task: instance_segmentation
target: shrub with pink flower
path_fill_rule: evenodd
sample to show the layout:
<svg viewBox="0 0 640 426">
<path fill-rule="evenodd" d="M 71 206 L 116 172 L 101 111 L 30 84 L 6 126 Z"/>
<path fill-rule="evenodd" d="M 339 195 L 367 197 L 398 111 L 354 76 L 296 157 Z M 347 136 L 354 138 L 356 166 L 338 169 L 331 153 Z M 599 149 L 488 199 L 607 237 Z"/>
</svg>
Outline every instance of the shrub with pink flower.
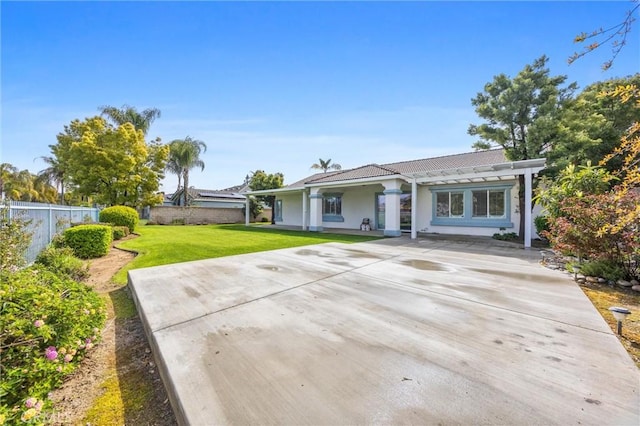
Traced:
<svg viewBox="0 0 640 426">
<path fill-rule="evenodd" d="M 85 354 L 78 346 L 87 347 L 85 340 L 90 335 L 90 347 L 97 343 L 99 335 L 96 331 L 102 328 L 105 320 L 103 299 L 85 285 L 37 265 L 8 273 L 0 270 L 0 297 L 4 303 L 2 313 L 3 320 L 2 341 L 7 342 L 17 342 L 18 344 L 2 345 L 2 369 L 0 376 L 10 378 L 11 385 L 2 387 L 0 399 L 0 424 L 44 424 L 52 409 L 48 400 L 49 393 L 63 382 L 66 375 L 72 372 Z M 89 310 L 89 315 L 82 315 L 83 309 Z M 91 315 L 90 309 L 96 309 L 96 315 Z"/>
<path fill-rule="evenodd" d="M 55 346 L 49 346 L 45 351 L 45 355 L 47 359 L 52 361 L 56 359 L 58 357 L 58 353 Z"/>
</svg>

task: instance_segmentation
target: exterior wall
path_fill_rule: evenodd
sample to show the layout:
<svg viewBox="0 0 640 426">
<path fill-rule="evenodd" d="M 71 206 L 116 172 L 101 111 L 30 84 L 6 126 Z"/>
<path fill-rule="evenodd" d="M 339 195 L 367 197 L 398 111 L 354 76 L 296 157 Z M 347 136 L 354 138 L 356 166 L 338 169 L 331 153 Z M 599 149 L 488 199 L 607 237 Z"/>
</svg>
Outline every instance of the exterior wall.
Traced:
<svg viewBox="0 0 640 426">
<path fill-rule="evenodd" d="M 193 200 L 192 206 L 204 207 L 215 208 L 241 208 L 245 207 L 245 201 L 237 201 L 231 202 L 208 200 Z"/>
<path fill-rule="evenodd" d="M 271 221 L 271 213 L 272 209 L 268 207 L 263 207 L 263 211 L 255 218 L 255 222 Z M 244 218 L 243 221 L 244 223 Z"/>
<path fill-rule="evenodd" d="M 342 193 L 342 215 L 345 222 L 323 222 L 323 227 L 350 229 L 359 229 L 362 222 L 363 218 L 369 218 L 373 226 L 375 222 L 375 194 L 384 191 L 383 185 L 369 185 L 363 186 L 341 188 L 334 190 L 328 190 L 325 192 L 338 192 Z"/>
<path fill-rule="evenodd" d="M 488 182 L 484 184 L 454 185 L 447 185 L 433 186 L 433 189 L 455 188 L 466 187 L 481 188 L 495 186 L 510 186 L 510 193 L 509 208 L 510 214 L 509 221 L 513 226 L 501 230 L 499 226 L 478 226 L 432 225 L 433 207 L 433 193 L 430 186 L 418 185 L 417 191 L 418 195 L 416 218 L 416 229 L 422 233 L 458 234 L 478 236 L 491 236 L 496 233 L 503 232 L 507 233 L 512 232 L 518 233 L 520 217 L 518 205 L 518 186 L 516 180 L 510 181 Z M 322 221 L 323 228 L 359 229 L 363 218 L 369 218 L 373 229 L 376 225 L 376 194 L 384 192 L 384 187 L 380 184 L 373 185 L 333 188 L 323 188 L 323 193 L 342 193 L 342 222 Z M 302 197 L 301 193 L 278 195 L 278 199 L 283 200 L 283 221 L 277 223 L 285 225 L 302 226 Z M 532 222 L 539 213 L 540 209 L 538 205 L 533 211 Z M 410 191 L 410 184 L 402 184 L 403 191 Z M 532 223 L 534 231 L 532 237 L 536 239 L 535 228 Z"/>
<path fill-rule="evenodd" d="M 163 225 L 171 224 L 175 221 L 187 224 L 211 224 L 234 223 L 244 223 L 245 219 L 241 208 L 225 208 L 193 207 L 186 208 L 174 206 L 172 207 L 164 206 L 156 206 L 150 208 L 150 221 Z"/>
<path fill-rule="evenodd" d="M 292 194 L 287 194 L 279 195 L 275 198 L 282 201 L 282 221 L 277 221 L 276 224 L 279 224 L 293 226 L 302 226 L 302 193 L 296 193 Z"/>
<path fill-rule="evenodd" d="M 519 229 L 520 217 L 518 202 L 518 186 L 517 181 L 501 181 L 500 184 L 509 184 L 513 185 L 510 191 L 510 221 L 514 226 L 503 230 L 498 227 L 451 226 L 440 226 L 431 224 L 433 208 L 433 195 L 430 187 L 423 186 L 418 188 L 418 198 L 419 202 L 417 220 L 417 228 L 418 232 L 431 233 L 471 235 L 478 236 L 491 236 L 496 233 L 504 232 L 506 233 L 513 232 L 518 233 Z M 532 221 L 540 214 L 540 209 L 538 205 L 533 211 L 532 216 Z M 532 238 L 538 237 L 535 231 L 535 227 L 532 222 L 533 229 Z M 494 182 L 487 182 L 486 186 L 491 186 Z M 447 186 L 439 186 L 434 188 L 441 189 Z M 480 189 L 484 185 L 477 185 Z"/>
</svg>

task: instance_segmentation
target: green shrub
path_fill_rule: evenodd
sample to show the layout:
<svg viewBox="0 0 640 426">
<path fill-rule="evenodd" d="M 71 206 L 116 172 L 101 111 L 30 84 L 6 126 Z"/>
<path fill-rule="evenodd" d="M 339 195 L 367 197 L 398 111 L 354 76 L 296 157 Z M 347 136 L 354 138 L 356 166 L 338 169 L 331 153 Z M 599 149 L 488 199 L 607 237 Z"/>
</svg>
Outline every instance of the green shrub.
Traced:
<svg viewBox="0 0 640 426">
<path fill-rule="evenodd" d="M 103 225 L 82 225 L 66 229 L 64 235 L 65 241 L 65 245 L 72 248 L 77 257 L 85 259 L 104 256 L 108 253 L 113 237 L 111 227 Z"/>
<path fill-rule="evenodd" d="M 62 384 L 64 376 L 70 373 L 100 338 L 100 332 L 105 323 L 106 313 L 102 299 L 89 287 L 65 277 L 61 277 L 39 265 L 12 273 L 0 272 L 0 298 L 3 302 L 0 311 L 3 323 L 0 335 L 0 347 L 2 351 L 2 379 L 0 383 L 0 420 L 5 424 L 17 424 L 23 421 L 42 425 L 50 415 L 51 402 L 47 398 L 50 391 Z"/>
<path fill-rule="evenodd" d="M 9 209 L 7 205 L 0 206 L 0 271 L 14 271 L 26 265 L 25 254 L 31 242 L 31 234 L 26 230 L 31 221 L 24 219 L 19 215 L 15 216 L 9 222 Z"/>
<path fill-rule="evenodd" d="M 493 234 L 492 238 L 497 240 L 508 241 L 513 241 L 518 239 L 518 235 L 514 232 L 509 232 L 511 233 L 497 233 Z"/>
<path fill-rule="evenodd" d="M 108 207 L 100 211 L 99 216 L 99 220 L 102 222 L 107 222 L 117 226 L 124 226 L 128 227 L 130 232 L 133 232 L 138 224 L 139 218 L 137 211 L 131 207 L 121 206 L 111 206 L 113 207 Z"/>
<path fill-rule="evenodd" d="M 606 260 L 595 260 L 586 262 L 580 265 L 580 273 L 586 276 L 590 276 L 606 278 L 607 280 L 616 281 L 625 277 L 625 270 L 614 262 Z"/>
<path fill-rule="evenodd" d="M 129 235 L 129 228 L 125 226 L 113 226 L 112 229 L 113 236 L 113 240 L 118 240 L 123 238 Z"/>
<path fill-rule="evenodd" d="M 543 232 L 548 232 L 549 230 L 548 216 L 545 215 L 535 216 L 534 222 L 536 229 L 537 233 L 540 237 L 544 237 Z"/>
<path fill-rule="evenodd" d="M 262 217 L 261 220 L 261 222 L 265 223 L 271 221 L 266 217 Z"/>
<path fill-rule="evenodd" d="M 185 225 L 185 219 L 183 218 L 176 218 L 171 221 L 171 225 Z"/>
<path fill-rule="evenodd" d="M 58 233 L 60 234 L 55 234 L 51 241 L 50 245 L 56 248 L 61 248 L 66 247 L 65 242 L 64 234 L 62 233 Z"/>
<path fill-rule="evenodd" d="M 37 257 L 34 263 L 44 266 L 46 269 L 59 275 L 68 277 L 76 281 L 84 281 L 89 275 L 88 266 L 81 260 L 74 256 L 73 250 L 69 247 L 58 248 L 51 245 L 41 252 Z"/>
</svg>

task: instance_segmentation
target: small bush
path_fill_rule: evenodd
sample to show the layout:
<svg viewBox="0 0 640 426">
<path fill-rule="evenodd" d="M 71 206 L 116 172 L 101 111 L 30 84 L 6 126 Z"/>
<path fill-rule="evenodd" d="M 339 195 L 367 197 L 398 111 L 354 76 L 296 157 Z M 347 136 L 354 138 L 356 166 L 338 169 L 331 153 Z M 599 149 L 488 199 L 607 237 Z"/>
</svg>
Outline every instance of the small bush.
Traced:
<svg viewBox="0 0 640 426">
<path fill-rule="evenodd" d="M 108 253 L 113 236 L 111 227 L 103 225 L 80 225 L 66 230 L 64 234 L 65 241 L 65 245 L 72 248 L 77 257 L 84 259 L 99 257 L 106 255 Z"/>
<path fill-rule="evenodd" d="M 117 226 L 124 226 L 128 227 L 130 232 L 133 232 L 138 224 L 139 218 L 137 211 L 131 207 L 121 206 L 113 206 L 103 209 L 99 214 L 99 220 L 102 222 L 107 222 Z"/>
<path fill-rule="evenodd" d="M 51 241 L 50 245 L 53 247 L 57 248 L 61 248 L 65 247 L 65 241 L 64 234 L 60 233 L 61 234 L 55 234 Z"/>
<path fill-rule="evenodd" d="M 267 217 L 262 217 L 261 220 L 261 222 L 265 223 L 270 221 L 269 220 Z"/>
<path fill-rule="evenodd" d="M 41 252 L 37 257 L 35 263 L 43 266 L 48 270 L 55 273 L 60 276 L 64 276 L 72 279 L 76 281 L 84 281 L 89 275 L 88 266 L 81 260 L 74 256 L 74 252 L 70 247 L 58 248 L 50 245 Z"/>
<path fill-rule="evenodd" d="M 549 231 L 549 227 L 548 218 L 546 215 L 535 216 L 534 222 L 538 236 L 544 237 L 544 233 L 548 232 Z"/>
<path fill-rule="evenodd" d="M 518 239 L 518 235 L 513 232 L 509 232 L 511 233 L 497 233 L 493 234 L 492 238 L 497 240 L 508 241 L 513 241 Z"/>
<path fill-rule="evenodd" d="M 8 206 L 0 206 L 0 271 L 14 271 L 26 265 L 25 254 L 31 242 L 31 233 L 26 230 L 31 222 L 18 215 L 9 220 L 9 210 Z"/>
<path fill-rule="evenodd" d="M 606 278 L 607 280 L 616 281 L 625 277 L 625 273 L 624 269 L 612 261 L 602 260 L 596 260 L 583 263 L 580 267 L 580 273 L 586 276 L 590 276 Z"/>
<path fill-rule="evenodd" d="M 50 391 L 61 385 L 65 376 L 74 370 L 78 363 L 100 338 L 100 332 L 105 323 L 106 313 L 102 299 L 89 287 L 65 277 L 61 277 L 39 265 L 11 273 L 0 272 L 0 297 L 3 301 L 1 313 L 3 325 L 0 335 L 0 347 L 2 351 L 2 379 L 0 383 L 0 417 L 4 424 L 17 424 L 22 421 L 31 424 L 44 424 L 49 416 L 51 403 L 47 398 Z"/>
<path fill-rule="evenodd" d="M 129 228 L 125 226 L 113 226 L 112 229 L 113 236 L 113 240 L 118 240 L 123 238 L 129 235 Z"/>
<path fill-rule="evenodd" d="M 183 218 L 176 218 L 171 221 L 171 225 L 185 225 L 185 219 Z"/>
</svg>

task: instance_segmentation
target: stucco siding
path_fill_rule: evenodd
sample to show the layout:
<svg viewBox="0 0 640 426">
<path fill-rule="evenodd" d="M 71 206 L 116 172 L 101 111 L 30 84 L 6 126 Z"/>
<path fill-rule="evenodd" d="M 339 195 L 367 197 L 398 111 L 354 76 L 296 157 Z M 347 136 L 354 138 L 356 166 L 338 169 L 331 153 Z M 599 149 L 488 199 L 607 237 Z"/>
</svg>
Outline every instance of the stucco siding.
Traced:
<svg viewBox="0 0 640 426">
<path fill-rule="evenodd" d="M 302 193 L 294 193 L 296 194 L 279 195 L 275 198 L 278 200 L 282 200 L 282 222 L 275 222 L 278 224 L 293 226 L 302 226 Z"/>
<path fill-rule="evenodd" d="M 335 228 L 354 229 L 359 229 L 363 219 L 368 217 L 373 225 L 375 214 L 375 194 L 382 191 L 382 186 L 378 185 L 372 186 L 363 186 L 351 188 L 342 188 L 338 191 L 342 193 L 342 215 L 345 222 L 323 222 L 323 226 Z"/>
<path fill-rule="evenodd" d="M 418 232 L 425 233 L 460 234 L 479 236 L 491 236 L 496 233 L 503 232 L 518 232 L 520 217 L 518 202 L 518 189 L 517 180 L 509 181 L 494 181 L 481 184 L 440 185 L 432 186 L 421 185 L 417 186 L 416 219 L 416 228 Z M 471 219 L 484 226 L 467 226 L 468 224 L 457 225 L 450 223 L 443 225 L 433 224 L 434 206 L 434 192 L 445 189 L 458 190 L 462 188 L 469 190 L 483 189 L 496 186 L 508 189 L 510 195 L 508 203 L 509 215 L 501 222 L 507 222 L 512 226 L 493 226 L 490 221 L 475 218 Z M 376 225 L 376 194 L 384 192 L 384 187 L 379 184 L 375 185 L 362 185 L 350 187 L 328 188 L 323 189 L 323 194 L 341 194 L 342 200 L 342 208 L 341 221 L 323 221 L 321 225 L 325 228 L 359 229 L 363 218 L 369 218 L 374 229 Z M 282 200 L 282 220 L 279 224 L 294 226 L 302 226 L 302 193 L 278 195 L 277 199 Z M 404 193 L 410 192 L 412 185 L 406 183 L 401 186 Z M 539 214 L 540 210 L 537 206 L 532 213 L 532 220 Z M 310 219 L 307 215 L 307 226 Z M 469 215 L 464 219 L 469 221 Z M 538 236 L 533 232 L 533 238 Z M 466 197 L 471 195 L 468 191 Z M 466 203 L 471 201 L 467 199 Z"/>
</svg>

